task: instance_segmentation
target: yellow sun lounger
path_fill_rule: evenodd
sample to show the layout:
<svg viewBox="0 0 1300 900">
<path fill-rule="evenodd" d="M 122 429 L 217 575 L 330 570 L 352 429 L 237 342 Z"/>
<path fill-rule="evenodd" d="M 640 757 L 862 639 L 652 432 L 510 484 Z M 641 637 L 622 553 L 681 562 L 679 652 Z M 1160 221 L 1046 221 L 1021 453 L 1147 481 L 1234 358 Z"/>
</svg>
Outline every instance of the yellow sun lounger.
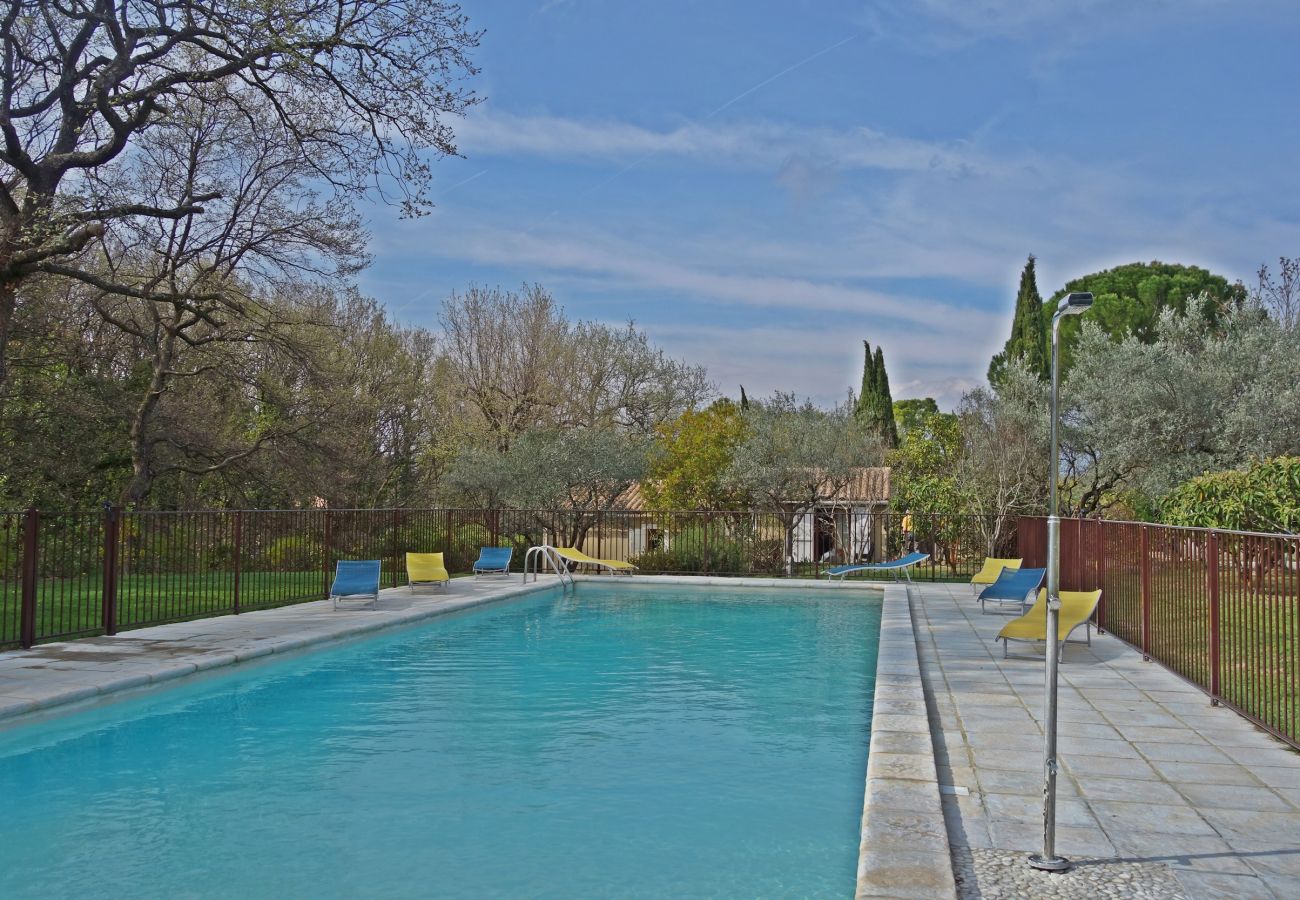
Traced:
<svg viewBox="0 0 1300 900">
<path fill-rule="evenodd" d="M 1061 639 L 1062 651 L 1071 633 L 1080 626 L 1086 627 L 1086 643 L 1090 645 L 1091 617 L 1099 602 L 1103 591 L 1099 590 L 1084 592 L 1062 591 L 1057 634 L 1065 636 Z M 1040 590 L 1038 599 L 1028 612 L 1009 622 L 1002 628 L 996 639 L 1004 642 L 1004 658 L 1006 658 L 1008 645 L 1011 640 L 1045 642 L 1047 629 L 1046 619 L 1047 609 L 1046 590 Z"/>
<path fill-rule="evenodd" d="M 991 585 L 996 582 L 1001 571 L 1005 568 L 1019 570 L 1022 565 L 1023 559 L 998 558 L 986 557 L 982 569 L 972 577 L 970 582 L 974 591 L 978 594 L 981 587 Z"/>
<path fill-rule="evenodd" d="M 630 563 L 614 560 L 601 559 L 590 556 L 575 548 L 560 547 L 556 549 L 557 554 L 567 561 L 581 565 L 595 566 L 609 570 L 613 574 L 624 574 L 631 575 L 638 568 Z"/>
<path fill-rule="evenodd" d="M 424 586 L 438 584 L 445 588 L 450 584 L 450 576 L 444 564 L 443 553 L 417 553 L 407 552 L 406 561 L 409 587 L 413 592 L 417 586 Z"/>
</svg>

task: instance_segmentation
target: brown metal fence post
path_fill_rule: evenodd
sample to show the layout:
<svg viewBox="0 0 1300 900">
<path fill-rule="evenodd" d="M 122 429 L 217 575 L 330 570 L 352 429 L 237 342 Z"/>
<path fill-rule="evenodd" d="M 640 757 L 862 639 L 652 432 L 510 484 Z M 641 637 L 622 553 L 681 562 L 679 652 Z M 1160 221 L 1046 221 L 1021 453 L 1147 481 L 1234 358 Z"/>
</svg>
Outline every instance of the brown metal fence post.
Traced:
<svg viewBox="0 0 1300 900">
<path fill-rule="evenodd" d="M 399 585 L 399 574 L 402 570 L 400 556 L 399 527 L 400 529 L 399 510 L 393 509 L 391 520 L 391 550 L 393 562 L 391 588 Z"/>
<path fill-rule="evenodd" d="M 1150 661 L 1151 635 L 1151 565 L 1149 543 L 1149 527 L 1144 524 L 1140 527 L 1139 538 L 1140 590 L 1142 624 L 1142 652 L 1144 661 Z"/>
<path fill-rule="evenodd" d="M 708 574 L 710 566 L 709 539 L 709 525 L 711 516 L 708 512 L 703 515 L 702 532 L 702 564 L 703 574 Z"/>
<path fill-rule="evenodd" d="M 39 533 L 39 513 L 34 507 L 26 510 L 23 519 L 22 554 L 20 572 L 21 605 L 20 610 L 20 646 L 25 649 L 29 649 L 35 644 L 37 564 Z"/>
<path fill-rule="evenodd" d="M 1106 564 L 1106 529 L 1101 519 L 1095 520 L 1097 533 L 1096 548 L 1096 583 L 1093 589 L 1102 589 L 1102 594 L 1097 608 L 1096 617 L 1097 630 L 1099 634 L 1104 634 L 1106 627 L 1106 597 L 1105 586 Z"/>
<path fill-rule="evenodd" d="M 121 515 L 122 509 L 106 503 L 104 507 L 104 527 L 102 594 L 102 625 L 106 634 L 113 635 L 117 633 L 117 562 Z"/>
<path fill-rule="evenodd" d="M 1080 591 L 1085 590 L 1083 575 L 1084 519 L 1075 517 L 1072 521 L 1073 558 L 1072 584 L 1073 590 Z"/>
<path fill-rule="evenodd" d="M 233 514 L 233 611 L 236 616 L 241 613 L 241 578 L 242 524 L 242 511 L 236 510 Z"/>
<path fill-rule="evenodd" d="M 1221 644 L 1220 594 L 1218 538 L 1217 532 L 1211 530 L 1206 539 L 1206 574 L 1208 603 L 1209 625 L 1210 689 L 1212 705 L 1219 705 L 1221 694 L 1221 660 L 1220 656 Z"/>
<path fill-rule="evenodd" d="M 332 513 L 327 509 L 323 515 L 323 540 L 322 544 L 323 554 L 323 599 L 328 599 L 331 585 L 331 553 L 332 531 Z"/>
</svg>

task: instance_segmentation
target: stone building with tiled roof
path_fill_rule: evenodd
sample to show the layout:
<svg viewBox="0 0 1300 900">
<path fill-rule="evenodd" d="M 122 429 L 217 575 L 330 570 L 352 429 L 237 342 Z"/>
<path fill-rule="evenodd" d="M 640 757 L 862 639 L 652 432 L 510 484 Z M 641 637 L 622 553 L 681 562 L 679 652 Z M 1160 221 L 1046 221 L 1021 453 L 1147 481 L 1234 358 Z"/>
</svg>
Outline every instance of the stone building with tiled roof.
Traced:
<svg viewBox="0 0 1300 900">
<path fill-rule="evenodd" d="M 794 535 L 794 563 L 845 562 L 880 559 L 890 495 L 890 469 L 886 467 L 866 467 L 858 469 L 839 489 L 829 484 L 817 504 L 799 518 Z M 620 545 L 624 554 L 631 558 L 649 550 L 665 547 L 671 540 L 671 521 L 652 515 L 635 515 L 646 511 L 646 504 L 639 484 L 634 484 L 616 498 L 609 511 L 608 522 L 627 534 L 609 542 L 611 546 Z"/>
</svg>

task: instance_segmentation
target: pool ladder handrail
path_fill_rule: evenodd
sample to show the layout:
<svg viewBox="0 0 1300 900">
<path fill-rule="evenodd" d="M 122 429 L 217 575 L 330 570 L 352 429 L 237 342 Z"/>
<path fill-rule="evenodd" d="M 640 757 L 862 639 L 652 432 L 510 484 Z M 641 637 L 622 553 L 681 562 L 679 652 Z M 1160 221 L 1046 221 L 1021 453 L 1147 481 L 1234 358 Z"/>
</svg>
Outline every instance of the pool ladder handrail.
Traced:
<svg viewBox="0 0 1300 900">
<path fill-rule="evenodd" d="M 531 571 L 535 582 L 538 578 L 544 563 L 549 563 L 555 570 L 564 590 L 576 587 L 572 574 L 567 567 L 555 548 L 550 545 L 543 544 L 531 547 L 526 552 L 523 570 L 523 580 L 526 585 Z"/>
</svg>

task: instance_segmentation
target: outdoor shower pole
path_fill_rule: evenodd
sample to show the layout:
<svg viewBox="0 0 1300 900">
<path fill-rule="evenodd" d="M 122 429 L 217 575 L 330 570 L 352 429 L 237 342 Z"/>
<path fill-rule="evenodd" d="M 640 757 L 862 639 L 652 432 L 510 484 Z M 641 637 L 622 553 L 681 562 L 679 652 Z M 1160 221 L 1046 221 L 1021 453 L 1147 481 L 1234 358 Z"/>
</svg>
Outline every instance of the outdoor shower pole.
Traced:
<svg viewBox="0 0 1300 900">
<path fill-rule="evenodd" d="M 1049 514 L 1047 522 L 1047 589 L 1044 730 L 1043 848 L 1041 854 L 1032 854 L 1028 860 L 1030 867 L 1050 872 L 1063 872 L 1070 868 L 1071 862 L 1055 852 L 1056 809 L 1058 672 L 1060 643 L 1057 639 L 1060 605 L 1060 524 L 1058 503 L 1059 457 L 1059 322 L 1064 316 L 1082 313 L 1092 304 L 1093 294 L 1075 292 L 1061 300 L 1052 322 L 1051 365 L 1049 493 Z"/>
</svg>

